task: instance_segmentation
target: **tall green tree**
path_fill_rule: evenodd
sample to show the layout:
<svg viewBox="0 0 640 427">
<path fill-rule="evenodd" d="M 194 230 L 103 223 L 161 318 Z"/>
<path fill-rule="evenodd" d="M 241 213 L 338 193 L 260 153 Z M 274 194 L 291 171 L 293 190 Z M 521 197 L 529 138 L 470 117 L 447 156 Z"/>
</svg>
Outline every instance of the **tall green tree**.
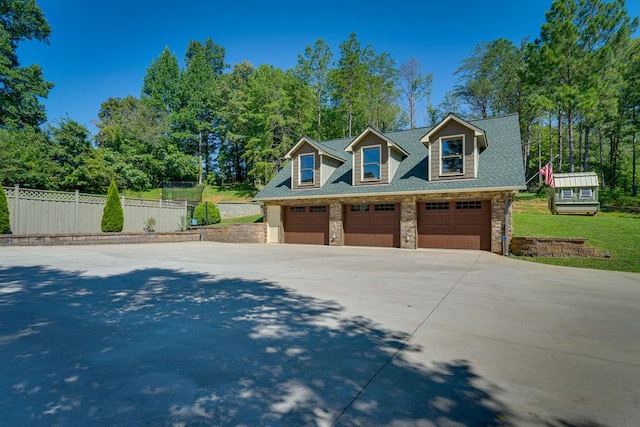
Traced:
<svg viewBox="0 0 640 427">
<path fill-rule="evenodd" d="M 57 189 L 67 191 L 77 190 L 89 193 L 102 193 L 107 189 L 112 171 L 110 167 L 91 145 L 90 133 L 86 127 L 68 118 L 61 121 L 59 125 L 50 129 L 53 155 L 56 164 L 58 180 Z"/>
<path fill-rule="evenodd" d="M 167 116 L 150 105 L 134 97 L 130 96 L 125 98 L 110 98 L 102 104 L 98 117 L 96 143 L 99 148 L 105 150 L 103 157 L 115 171 L 116 178 L 121 187 L 136 190 L 145 190 L 156 187 L 164 180 L 194 180 L 197 176 L 197 166 L 192 155 L 182 152 L 170 137 L 170 129 Z"/>
<path fill-rule="evenodd" d="M 201 54 L 215 76 L 220 76 L 228 66 L 225 62 L 226 51 L 223 47 L 213 42 L 212 38 L 207 38 L 204 43 L 198 41 L 190 40 L 185 55 L 187 65 L 196 55 Z"/>
<path fill-rule="evenodd" d="M 399 95 L 398 86 L 398 71 L 395 66 L 395 62 L 391 55 L 387 53 L 376 54 L 369 45 L 365 50 L 364 57 L 367 72 L 364 77 L 364 90 L 362 94 L 366 107 L 365 116 L 366 124 L 374 127 L 383 131 L 395 130 L 403 126 L 404 122 L 400 117 L 401 110 L 396 101 Z"/>
<path fill-rule="evenodd" d="M 621 100 L 621 109 L 626 119 L 631 140 L 632 184 L 632 195 L 637 197 L 638 191 L 637 177 L 638 149 L 637 144 L 640 133 L 640 38 L 634 38 L 628 52 L 628 60 L 625 62 L 626 66 L 623 73 L 624 79 L 624 85 Z"/>
<path fill-rule="evenodd" d="M 220 98 L 219 77 L 224 68 L 224 50 L 208 39 L 204 45 L 198 42 L 190 42 L 186 57 L 186 69 L 181 73 L 179 83 L 179 109 L 171 117 L 173 129 L 173 137 L 179 141 L 182 151 L 199 156 L 201 166 L 205 169 L 198 175 L 201 183 L 204 177 L 213 171 L 214 160 L 213 156 L 219 147 L 220 136 L 218 130 L 220 119 Z"/>
<path fill-rule="evenodd" d="M 247 116 L 251 124 L 250 135 L 247 142 L 245 154 L 249 176 L 257 183 L 266 183 L 281 169 L 284 163 L 284 156 L 299 135 L 299 128 L 296 121 L 296 116 L 293 111 L 298 108 L 287 89 L 290 79 L 298 80 L 293 75 L 268 65 L 262 65 L 257 68 L 248 81 L 249 103 Z"/>
<path fill-rule="evenodd" d="M 518 89 L 520 84 L 520 78 L 519 73 L 523 63 L 523 52 L 506 39 L 498 39 L 490 42 L 483 42 L 476 46 L 472 55 L 462 61 L 462 65 L 454 72 L 458 77 L 458 81 L 455 87 L 455 94 L 469 106 L 470 111 L 473 116 L 485 118 L 489 116 L 517 112 L 520 102 Z"/>
<path fill-rule="evenodd" d="M 178 86 L 180 71 L 176 55 L 169 51 L 168 47 L 165 48 L 159 57 L 153 60 L 144 77 L 141 98 L 143 101 L 148 102 L 160 111 L 162 111 L 168 114 L 176 109 L 178 105 Z"/>
<path fill-rule="evenodd" d="M 330 77 L 333 87 L 333 92 L 332 97 L 337 107 L 345 119 L 345 131 L 343 136 L 352 137 L 356 127 L 364 127 L 366 123 L 358 123 L 358 116 L 363 117 L 365 108 L 362 104 L 363 93 L 365 86 L 365 78 L 367 71 L 367 67 L 365 61 L 365 52 L 357 38 L 355 33 L 351 33 L 348 39 L 340 44 L 340 57 L 337 63 L 337 67 L 331 71 Z"/>
<path fill-rule="evenodd" d="M 615 113 L 620 85 L 619 63 L 627 46 L 632 32 L 637 26 L 637 19 L 631 21 L 624 6 L 624 0 L 605 2 L 601 0 L 554 0 L 546 16 L 546 22 L 542 25 L 540 39 L 536 41 L 540 48 L 541 59 L 538 74 L 540 87 L 545 89 L 543 94 L 558 112 L 558 123 L 566 122 L 569 164 L 569 170 L 573 172 L 575 167 L 575 129 L 577 121 L 584 120 L 588 130 L 598 119 Z M 562 169 L 563 153 L 561 146 L 563 134 L 559 129 L 558 136 L 558 169 Z"/>
<path fill-rule="evenodd" d="M 327 97 L 329 89 L 329 77 L 331 61 L 333 55 L 328 44 L 321 39 L 316 39 L 314 46 L 307 46 L 303 55 L 298 55 L 298 63 L 295 69 L 295 73 L 300 77 L 302 81 L 306 84 L 313 90 L 316 108 L 317 126 L 317 130 L 316 135 L 318 140 L 322 140 L 322 112 L 327 103 Z"/>
<path fill-rule="evenodd" d="M 35 0 L 2 0 L 0 4 L 0 128 L 9 129 L 22 129 L 28 127 L 35 127 L 43 123 L 46 119 L 44 106 L 40 103 L 40 98 L 46 98 L 53 84 L 45 80 L 40 66 L 36 64 L 21 67 L 16 51 L 21 41 L 28 40 L 36 40 L 46 42 L 51 31 L 42 11 L 38 6 Z"/>
<path fill-rule="evenodd" d="M 249 117 L 249 91 L 248 82 L 255 69 L 247 60 L 235 65 L 231 73 L 224 74 L 220 81 L 221 107 L 221 123 L 220 127 L 221 143 L 218 153 L 217 162 L 219 177 L 223 182 L 244 182 L 247 178 L 247 166 L 245 153 L 251 132 L 251 121 Z"/>
<path fill-rule="evenodd" d="M 47 134 L 33 128 L 27 128 L 21 131 L 0 129 L 0 151 L 2 159 L 0 163 L 0 180 L 8 185 L 18 184 L 23 187 L 38 189 L 47 189 L 54 190 L 58 189 L 61 175 L 58 171 L 57 165 L 54 159 L 53 147 Z"/>
</svg>

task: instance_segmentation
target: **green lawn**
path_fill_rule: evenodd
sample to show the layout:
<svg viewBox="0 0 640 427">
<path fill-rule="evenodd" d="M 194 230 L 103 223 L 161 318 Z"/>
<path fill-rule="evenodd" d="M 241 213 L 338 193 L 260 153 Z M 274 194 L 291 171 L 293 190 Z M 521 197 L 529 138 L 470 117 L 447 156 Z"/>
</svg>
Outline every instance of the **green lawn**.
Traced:
<svg viewBox="0 0 640 427">
<path fill-rule="evenodd" d="M 634 213 L 625 213 L 613 211 L 601 212 L 594 216 L 578 215 L 553 215 L 547 210 L 547 198 L 534 198 L 526 196 L 517 200 L 513 219 L 515 236 L 556 237 L 566 237 L 585 238 L 589 239 L 587 245 L 596 247 L 602 252 L 608 253 L 612 258 L 563 258 L 521 257 L 521 259 L 550 264 L 577 267 L 598 269 L 640 272 L 640 214 Z"/>
<path fill-rule="evenodd" d="M 253 187 L 247 184 L 240 184 L 236 185 L 214 186 L 205 186 L 203 193 L 203 199 L 214 203 L 223 202 L 239 202 L 250 201 L 257 192 Z M 159 188 L 148 190 L 149 191 L 136 191 L 126 190 L 123 192 L 126 197 L 137 198 L 160 199 L 163 191 Z"/>
<path fill-rule="evenodd" d="M 227 226 L 231 224 L 246 223 L 258 223 L 263 221 L 263 214 L 256 214 L 256 215 L 234 218 L 223 219 L 220 223 L 214 225 L 217 227 Z"/>
</svg>

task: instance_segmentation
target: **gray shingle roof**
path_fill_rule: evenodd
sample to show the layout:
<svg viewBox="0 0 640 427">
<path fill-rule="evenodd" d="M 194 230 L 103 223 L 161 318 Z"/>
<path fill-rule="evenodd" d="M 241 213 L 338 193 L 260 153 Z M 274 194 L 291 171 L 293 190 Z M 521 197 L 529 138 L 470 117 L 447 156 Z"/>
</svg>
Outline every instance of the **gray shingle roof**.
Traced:
<svg viewBox="0 0 640 427">
<path fill-rule="evenodd" d="M 526 189 L 518 117 L 514 114 L 505 116 L 468 121 L 486 132 L 488 147 L 479 154 L 478 179 L 464 179 L 448 181 L 428 181 L 426 175 L 428 150 L 419 140 L 430 131 L 431 127 L 383 133 L 386 137 L 392 140 L 408 152 L 409 156 L 402 161 L 391 183 L 378 185 L 352 186 L 352 155 L 343 156 L 344 150 L 355 138 L 346 138 L 324 141 L 318 144 L 333 150 L 332 154 L 337 153 L 347 161 L 337 168 L 322 188 L 291 190 L 291 168 L 286 166 L 255 196 L 255 200 L 319 197 L 334 197 L 339 196 L 377 193 L 381 195 L 393 193 L 419 193 L 494 189 Z"/>
</svg>

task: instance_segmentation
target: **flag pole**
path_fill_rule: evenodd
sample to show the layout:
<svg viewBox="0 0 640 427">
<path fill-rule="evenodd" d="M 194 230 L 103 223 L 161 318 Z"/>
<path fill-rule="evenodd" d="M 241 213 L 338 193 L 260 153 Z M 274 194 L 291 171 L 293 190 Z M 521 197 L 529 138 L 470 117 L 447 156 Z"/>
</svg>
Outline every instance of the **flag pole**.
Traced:
<svg viewBox="0 0 640 427">
<path fill-rule="evenodd" d="M 542 166 L 541 168 L 539 168 L 538 172 L 531 177 L 525 184 L 525 186 L 529 184 L 534 178 L 540 174 L 540 170 L 542 170 Z M 559 157 L 559 154 L 555 156 L 555 157 L 545 164 L 545 166 L 554 161 Z"/>
</svg>

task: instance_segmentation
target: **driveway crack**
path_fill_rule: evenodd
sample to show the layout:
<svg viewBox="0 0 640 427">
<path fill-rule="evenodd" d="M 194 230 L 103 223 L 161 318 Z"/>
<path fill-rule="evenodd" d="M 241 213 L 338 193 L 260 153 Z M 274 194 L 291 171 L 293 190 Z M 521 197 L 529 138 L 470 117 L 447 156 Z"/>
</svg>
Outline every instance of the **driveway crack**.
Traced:
<svg viewBox="0 0 640 427">
<path fill-rule="evenodd" d="M 408 342 L 416 333 L 429 319 L 462 280 L 478 263 L 481 254 L 478 254 L 475 260 L 460 276 L 452 285 L 446 293 L 426 316 L 417 326 L 405 339 L 397 349 L 393 353 L 369 379 L 348 404 L 344 408 L 331 424 L 331 426 L 335 426 L 348 409 L 350 409 L 366 389 L 406 346 Z"/>
</svg>

